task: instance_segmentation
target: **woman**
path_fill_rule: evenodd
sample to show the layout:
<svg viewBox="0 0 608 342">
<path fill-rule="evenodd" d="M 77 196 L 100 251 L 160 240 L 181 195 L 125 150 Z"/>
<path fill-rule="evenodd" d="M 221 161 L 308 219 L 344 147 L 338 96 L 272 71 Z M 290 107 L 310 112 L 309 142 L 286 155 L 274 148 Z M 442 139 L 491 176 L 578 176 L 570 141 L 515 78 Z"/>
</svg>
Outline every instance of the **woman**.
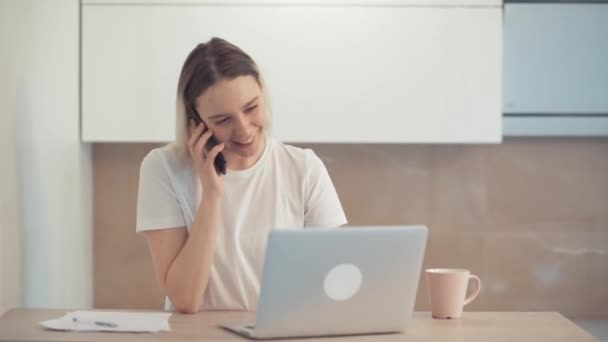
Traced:
<svg viewBox="0 0 608 342">
<path fill-rule="evenodd" d="M 266 239 L 269 231 L 276 228 L 291 229 L 305 227 L 337 227 L 347 222 L 337 194 L 325 166 L 312 150 L 286 145 L 268 136 L 266 131 L 268 118 L 265 98 L 266 92 L 256 64 L 244 51 L 224 40 L 215 37 L 208 42 L 197 46 L 187 57 L 180 74 L 177 98 L 176 143 L 152 150 L 141 164 L 138 202 L 137 231 L 146 237 L 158 282 L 167 297 L 165 308 L 185 313 L 193 313 L 203 309 L 254 310 L 257 304 Z M 214 161 L 220 152 L 224 156 L 227 170 L 225 176 L 215 170 Z M 219 144 L 210 149 L 205 147 L 212 134 Z"/>
</svg>

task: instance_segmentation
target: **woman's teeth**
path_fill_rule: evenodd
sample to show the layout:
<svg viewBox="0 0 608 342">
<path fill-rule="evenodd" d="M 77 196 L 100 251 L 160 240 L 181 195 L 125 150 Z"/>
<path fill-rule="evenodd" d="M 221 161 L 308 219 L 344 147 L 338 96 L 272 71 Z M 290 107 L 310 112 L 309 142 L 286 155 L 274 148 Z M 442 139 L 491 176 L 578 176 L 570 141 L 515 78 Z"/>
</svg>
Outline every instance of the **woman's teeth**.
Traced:
<svg viewBox="0 0 608 342">
<path fill-rule="evenodd" d="M 254 139 L 255 138 L 251 138 L 248 140 L 241 140 L 243 141 L 236 140 L 232 140 L 235 142 L 241 144 L 247 144 L 251 143 Z"/>
</svg>

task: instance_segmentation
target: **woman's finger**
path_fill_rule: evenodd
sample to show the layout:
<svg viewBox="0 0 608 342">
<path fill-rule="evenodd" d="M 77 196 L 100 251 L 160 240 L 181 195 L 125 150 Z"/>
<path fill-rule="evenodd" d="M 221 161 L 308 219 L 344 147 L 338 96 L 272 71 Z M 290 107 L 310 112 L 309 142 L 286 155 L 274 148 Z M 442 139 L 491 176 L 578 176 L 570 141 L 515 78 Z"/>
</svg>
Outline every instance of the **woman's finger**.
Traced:
<svg viewBox="0 0 608 342">
<path fill-rule="evenodd" d="M 212 148 L 207 154 L 207 158 L 205 159 L 210 160 L 211 164 L 212 163 L 220 152 L 223 151 L 224 147 L 224 143 L 220 143 Z"/>
<path fill-rule="evenodd" d="M 198 158 L 202 158 L 203 156 L 204 149 L 207 142 L 212 135 L 212 133 L 210 130 L 206 130 L 200 137 L 196 142 L 194 148 L 194 156 L 198 156 Z"/>
<path fill-rule="evenodd" d="M 193 120 L 191 120 L 191 127 L 190 125 L 191 132 L 190 137 L 188 141 L 188 148 L 191 155 L 192 156 L 194 156 L 194 152 L 196 144 L 201 135 L 204 130 L 205 126 L 204 123 L 202 123 L 198 125 L 195 124 Z"/>
</svg>

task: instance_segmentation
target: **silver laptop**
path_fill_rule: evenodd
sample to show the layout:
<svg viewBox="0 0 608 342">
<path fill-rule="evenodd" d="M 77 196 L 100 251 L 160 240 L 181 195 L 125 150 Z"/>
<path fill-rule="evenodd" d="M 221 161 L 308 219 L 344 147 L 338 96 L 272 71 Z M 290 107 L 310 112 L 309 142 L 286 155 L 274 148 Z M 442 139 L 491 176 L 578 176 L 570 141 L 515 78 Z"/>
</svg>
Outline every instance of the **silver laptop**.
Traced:
<svg viewBox="0 0 608 342">
<path fill-rule="evenodd" d="M 366 334 L 373 333 L 402 333 L 413 312 L 427 237 L 427 229 L 423 226 L 377 226 L 373 227 L 354 227 L 323 229 L 276 229 L 269 234 L 262 279 L 260 295 L 255 322 L 226 324 L 221 327 L 246 337 L 256 339 Z"/>
</svg>

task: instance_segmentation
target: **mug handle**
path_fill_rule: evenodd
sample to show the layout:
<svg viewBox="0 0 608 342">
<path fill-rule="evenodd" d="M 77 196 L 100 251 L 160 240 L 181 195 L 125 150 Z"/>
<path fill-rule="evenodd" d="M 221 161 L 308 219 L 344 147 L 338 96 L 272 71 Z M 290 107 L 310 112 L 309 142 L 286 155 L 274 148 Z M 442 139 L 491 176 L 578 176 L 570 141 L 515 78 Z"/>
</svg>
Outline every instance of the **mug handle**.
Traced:
<svg viewBox="0 0 608 342">
<path fill-rule="evenodd" d="M 471 279 L 475 280 L 475 285 L 476 283 L 475 289 L 471 295 L 467 298 L 465 299 L 464 304 L 465 305 L 469 304 L 470 303 L 476 298 L 480 291 L 481 287 L 481 282 L 480 278 L 475 275 L 469 275 L 468 281 L 472 280 Z"/>
</svg>

